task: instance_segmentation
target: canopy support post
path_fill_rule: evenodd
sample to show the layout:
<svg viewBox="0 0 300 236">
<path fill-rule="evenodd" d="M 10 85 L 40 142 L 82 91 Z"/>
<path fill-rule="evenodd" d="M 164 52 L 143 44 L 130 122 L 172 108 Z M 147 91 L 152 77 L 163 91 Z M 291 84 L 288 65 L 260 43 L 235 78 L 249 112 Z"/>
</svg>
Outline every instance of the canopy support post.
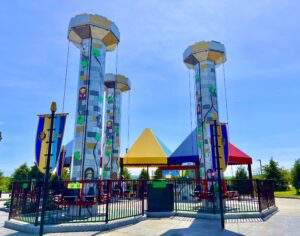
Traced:
<svg viewBox="0 0 300 236">
<path fill-rule="evenodd" d="M 248 174 L 250 183 L 251 193 L 251 197 L 254 198 L 253 187 L 252 171 L 251 165 L 252 164 L 248 164 Z"/>
</svg>

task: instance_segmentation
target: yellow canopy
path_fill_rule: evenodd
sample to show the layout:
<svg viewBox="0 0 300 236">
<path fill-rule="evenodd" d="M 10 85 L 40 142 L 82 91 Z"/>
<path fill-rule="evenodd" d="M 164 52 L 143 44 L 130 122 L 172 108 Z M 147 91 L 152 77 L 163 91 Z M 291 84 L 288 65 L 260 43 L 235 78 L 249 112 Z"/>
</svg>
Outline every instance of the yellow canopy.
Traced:
<svg viewBox="0 0 300 236">
<path fill-rule="evenodd" d="M 123 165 L 130 165 L 135 166 L 139 165 L 141 166 L 152 165 L 162 165 L 167 164 L 167 159 L 171 153 L 169 149 L 157 138 L 149 128 L 146 128 L 139 137 L 136 141 L 131 147 L 126 154 L 123 159 Z"/>
</svg>

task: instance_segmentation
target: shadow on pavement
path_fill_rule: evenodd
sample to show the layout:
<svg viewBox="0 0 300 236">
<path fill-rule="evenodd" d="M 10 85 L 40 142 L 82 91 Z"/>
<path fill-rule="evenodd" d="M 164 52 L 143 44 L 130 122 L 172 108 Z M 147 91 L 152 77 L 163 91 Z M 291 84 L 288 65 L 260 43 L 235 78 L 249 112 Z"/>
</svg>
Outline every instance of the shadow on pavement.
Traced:
<svg viewBox="0 0 300 236">
<path fill-rule="evenodd" d="M 185 236 L 198 235 L 196 236 L 202 235 L 206 235 L 210 236 L 214 235 L 235 236 L 239 236 L 244 235 L 228 230 L 224 229 L 222 231 L 220 221 L 214 220 L 195 219 L 189 227 L 187 228 L 172 229 L 160 235 L 163 236 Z M 225 227 L 226 228 L 226 224 Z"/>
</svg>

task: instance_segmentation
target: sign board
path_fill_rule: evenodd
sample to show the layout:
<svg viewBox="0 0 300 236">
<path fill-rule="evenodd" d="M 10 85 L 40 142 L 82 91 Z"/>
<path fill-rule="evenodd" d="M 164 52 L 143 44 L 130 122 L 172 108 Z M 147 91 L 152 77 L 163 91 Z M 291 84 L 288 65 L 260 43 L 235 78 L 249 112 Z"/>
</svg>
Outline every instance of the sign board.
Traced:
<svg viewBox="0 0 300 236">
<path fill-rule="evenodd" d="M 24 189 L 28 188 L 28 183 L 23 183 L 22 186 L 23 190 Z"/>
<path fill-rule="evenodd" d="M 164 181 L 155 181 L 152 183 L 152 187 L 155 188 L 166 188 L 166 182 Z"/>
<path fill-rule="evenodd" d="M 68 184 L 67 188 L 70 189 L 81 189 L 82 187 L 82 183 L 68 183 Z"/>
</svg>

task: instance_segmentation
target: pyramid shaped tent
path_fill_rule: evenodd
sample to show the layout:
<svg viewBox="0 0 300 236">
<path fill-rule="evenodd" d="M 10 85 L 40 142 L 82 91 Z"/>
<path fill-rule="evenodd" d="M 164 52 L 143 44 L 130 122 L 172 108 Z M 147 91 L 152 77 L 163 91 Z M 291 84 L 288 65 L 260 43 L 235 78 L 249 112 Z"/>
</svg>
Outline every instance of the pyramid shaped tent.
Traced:
<svg viewBox="0 0 300 236">
<path fill-rule="evenodd" d="M 146 128 L 131 147 L 126 154 L 123 159 L 123 164 L 129 166 L 140 166 L 153 165 L 151 166 L 165 165 L 167 164 L 167 160 L 171 153 L 164 143 L 156 136 L 153 133 L 150 128 Z"/>
<path fill-rule="evenodd" d="M 198 151 L 197 146 L 197 136 L 196 129 L 194 129 L 190 135 L 183 141 L 171 155 L 168 159 L 168 164 L 171 165 L 180 165 L 183 163 L 188 162 L 192 162 L 196 164 L 197 165 L 199 165 Z M 229 143 L 229 163 L 230 165 L 241 164 L 252 164 L 252 158 L 239 149 L 235 146 L 233 144 Z"/>
</svg>

